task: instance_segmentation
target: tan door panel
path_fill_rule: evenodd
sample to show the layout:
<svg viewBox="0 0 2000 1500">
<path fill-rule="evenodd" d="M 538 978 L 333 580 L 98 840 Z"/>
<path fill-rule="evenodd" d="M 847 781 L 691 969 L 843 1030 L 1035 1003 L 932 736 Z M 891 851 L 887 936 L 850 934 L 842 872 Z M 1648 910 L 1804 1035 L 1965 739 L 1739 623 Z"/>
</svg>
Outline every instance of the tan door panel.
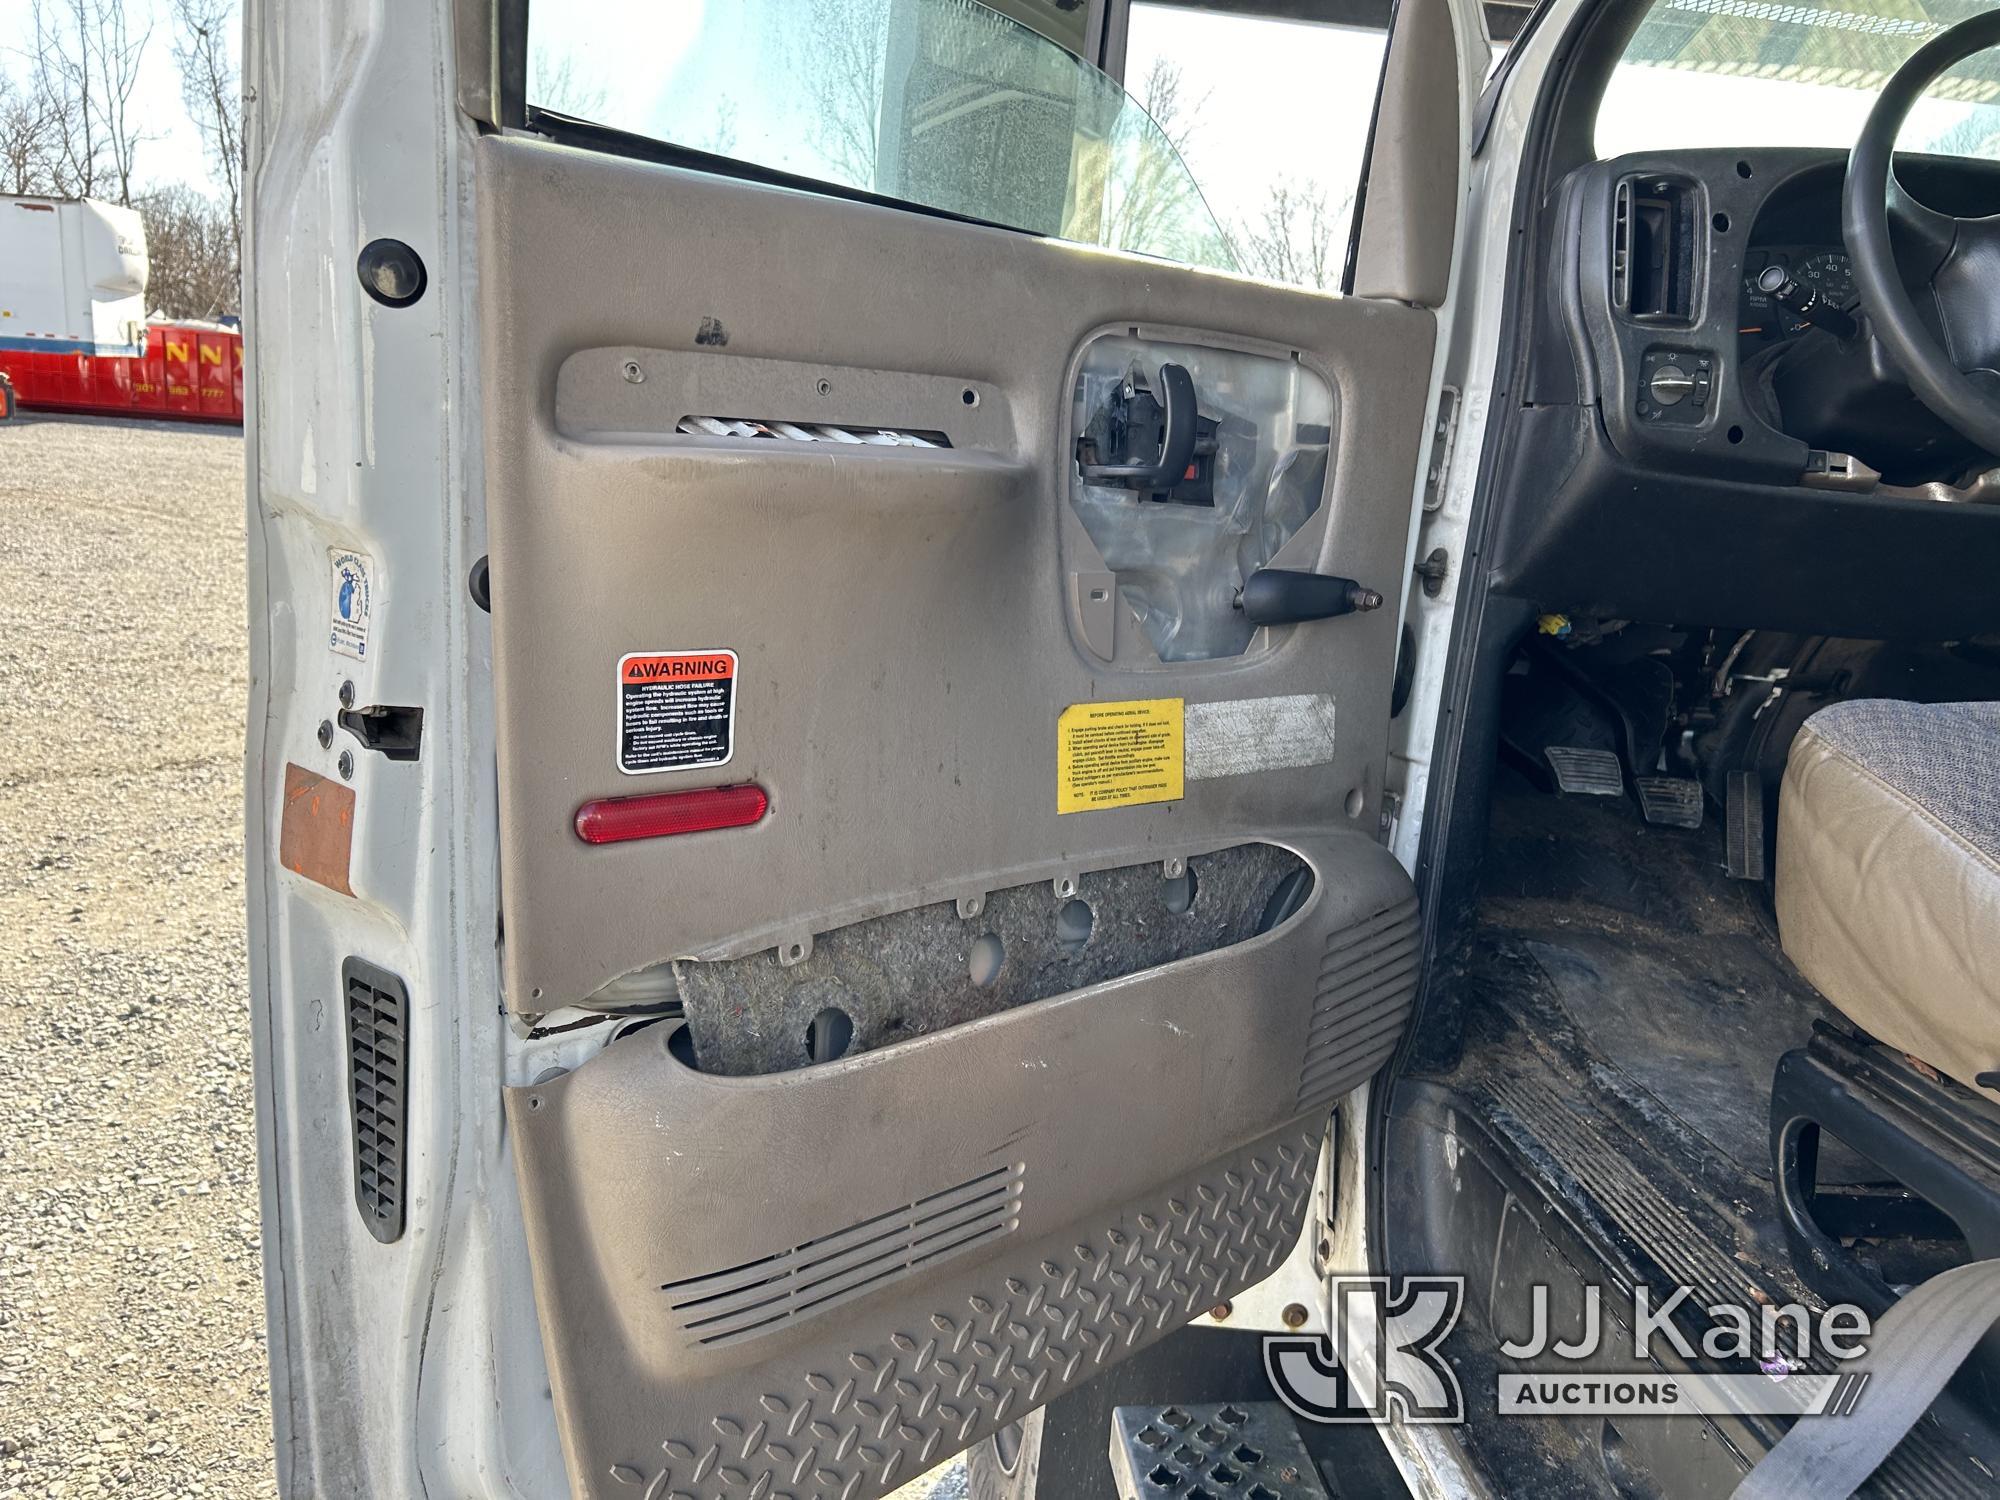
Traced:
<svg viewBox="0 0 2000 1500">
<path fill-rule="evenodd" d="M 1414 1003 L 1421 950 L 1412 882 L 1376 839 L 1398 630 L 1393 608 L 1256 631 L 1242 654 L 1163 662 L 1091 534 L 1071 502 L 1078 386 L 1094 340 L 1178 350 L 1224 410 L 1237 356 L 1311 373 L 1327 478 L 1308 519 L 1295 492 L 1277 566 L 1342 575 L 1399 598 L 1431 367 L 1434 317 L 1402 304 L 1325 296 L 898 211 L 493 135 L 478 142 L 479 262 L 507 1005 L 525 1016 L 583 1003 L 620 975 L 676 960 L 687 1012 L 622 1037 L 569 1073 L 509 1091 L 508 1112 L 556 1412 L 578 1496 L 824 1496 L 870 1500 L 1266 1276 L 1298 1242 L 1329 1107 L 1392 1055 Z M 579 807 L 638 794 L 754 784 L 770 802 L 751 826 L 595 845 L 577 834 Z M 696 768 L 634 772 L 620 733 L 621 662 L 691 663 L 700 731 L 669 715 L 661 732 Z M 1077 756 L 1173 754 L 1133 804 L 1059 811 L 1059 732 Z M 822 1055 L 815 1012 L 822 984 L 875 1006 Z M 1287 871 L 1267 904 L 1242 870 Z"/>
<path fill-rule="evenodd" d="M 1065 562 L 1068 374 L 1083 342 L 1106 326 L 1199 331 L 1216 343 L 1295 350 L 1334 384 L 1337 424 L 1316 564 L 1397 595 L 1434 329 L 1431 313 L 1392 304 L 1326 297 L 984 229 L 507 138 L 480 142 L 487 505 L 494 607 L 508 1005 L 529 1014 L 580 1001 L 615 976 L 676 956 L 751 953 L 788 937 L 962 893 L 1219 843 L 1240 832 L 1373 826 L 1397 625 L 1390 610 L 1283 629 L 1247 659 L 1111 669 L 1080 643 Z M 1179 697 L 1191 705 L 1304 694 L 1331 698 L 1338 727 L 1330 763 L 1190 782 L 1182 801 L 1069 815 L 1056 813 L 1056 720 L 1067 705 L 1106 699 Z M 624 776 L 616 759 L 617 664 L 627 653 L 718 649 L 737 652 L 735 745 L 726 766 Z M 770 792 L 770 816 L 753 828 L 592 848 L 572 828 L 578 806 L 595 798 L 741 781 Z M 951 449 L 752 443 L 675 432 L 685 415 L 941 430 Z"/>
</svg>

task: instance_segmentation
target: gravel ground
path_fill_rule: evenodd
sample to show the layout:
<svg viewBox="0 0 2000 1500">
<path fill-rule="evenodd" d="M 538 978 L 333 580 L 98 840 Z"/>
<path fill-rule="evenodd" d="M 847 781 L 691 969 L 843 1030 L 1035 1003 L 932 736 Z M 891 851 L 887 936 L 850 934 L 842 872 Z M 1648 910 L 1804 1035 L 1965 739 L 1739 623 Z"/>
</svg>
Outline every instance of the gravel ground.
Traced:
<svg viewBox="0 0 2000 1500">
<path fill-rule="evenodd" d="M 97 1495 L 275 1497 L 265 1363 L 243 905 L 241 798 L 246 672 L 242 437 L 232 430 L 25 417 L 0 425 L 0 1093 L 9 1113 L 0 1141 L 0 1500 Z M 949 1466 L 908 1485 L 892 1500 L 963 1500 L 963 1466 Z"/>
<path fill-rule="evenodd" d="M 0 1095 L 8 1104 L 0 1146 L 0 1499 L 98 1494 L 274 1496 L 263 1334 L 241 864 L 241 770 L 246 692 L 242 440 L 236 431 L 26 417 L 0 424 Z"/>
</svg>

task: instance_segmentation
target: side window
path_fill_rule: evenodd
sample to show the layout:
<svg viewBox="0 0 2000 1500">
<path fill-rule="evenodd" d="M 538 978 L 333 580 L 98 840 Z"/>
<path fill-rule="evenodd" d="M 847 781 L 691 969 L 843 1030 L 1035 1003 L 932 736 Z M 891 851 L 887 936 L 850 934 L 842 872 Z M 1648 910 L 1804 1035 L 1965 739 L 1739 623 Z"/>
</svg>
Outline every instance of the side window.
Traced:
<svg viewBox="0 0 2000 1500">
<path fill-rule="evenodd" d="M 737 160 L 818 182 L 1060 238 L 1233 270 L 1237 256 L 1168 137 L 1127 94 L 1063 43 L 1081 44 L 1082 0 L 998 0 L 1009 14 L 974 0 L 715 0 L 699 5 L 664 5 L 651 0 L 536 0 L 530 5 L 526 94 L 530 124 L 550 114 Z"/>
<path fill-rule="evenodd" d="M 1125 82 L 1187 165 L 1244 272 L 1312 288 L 1335 289 L 1341 279 L 1386 45 L 1386 30 L 1205 10 L 1152 0 L 1135 0 L 1130 8 Z"/>
</svg>

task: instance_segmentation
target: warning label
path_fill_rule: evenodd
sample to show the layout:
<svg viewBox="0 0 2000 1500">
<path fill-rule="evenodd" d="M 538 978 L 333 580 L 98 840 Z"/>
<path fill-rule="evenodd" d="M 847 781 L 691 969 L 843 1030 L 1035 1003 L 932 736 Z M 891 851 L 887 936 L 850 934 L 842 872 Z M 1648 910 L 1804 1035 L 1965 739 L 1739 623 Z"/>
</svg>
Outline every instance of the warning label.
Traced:
<svg viewBox="0 0 2000 1500">
<path fill-rule="evenodd" d="M 618 766 L 629 775 L 720 766 L 732 758 L 737 656 L 733 651 L 631 653 L 618 662 Z"/>
<path fill-rule="evenodd" d="M 1161 699 L 1071 705 L 1058 719 L 1058 814 L 1122 806 L 1175 801 L 1182 799 L 1184 774 L 1183 699 Z"/>
</svg>

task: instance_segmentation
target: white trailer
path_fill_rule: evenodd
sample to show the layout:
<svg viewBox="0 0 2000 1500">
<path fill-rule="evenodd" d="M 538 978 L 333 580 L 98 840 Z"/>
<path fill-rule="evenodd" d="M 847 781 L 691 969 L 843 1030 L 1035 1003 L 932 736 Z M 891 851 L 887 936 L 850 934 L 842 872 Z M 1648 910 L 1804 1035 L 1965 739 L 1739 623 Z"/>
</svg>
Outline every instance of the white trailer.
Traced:
<svg viewBox="0 0 2000 1500">
<path fill-rule="evenodd" d="M 95 355 L 136 355 L 143 350 L 148 265 L 144 227 L 138 211 L 103 202 L 27 196 L 0 196 L 0 351 L 76 352 Z"/>
</svg>

